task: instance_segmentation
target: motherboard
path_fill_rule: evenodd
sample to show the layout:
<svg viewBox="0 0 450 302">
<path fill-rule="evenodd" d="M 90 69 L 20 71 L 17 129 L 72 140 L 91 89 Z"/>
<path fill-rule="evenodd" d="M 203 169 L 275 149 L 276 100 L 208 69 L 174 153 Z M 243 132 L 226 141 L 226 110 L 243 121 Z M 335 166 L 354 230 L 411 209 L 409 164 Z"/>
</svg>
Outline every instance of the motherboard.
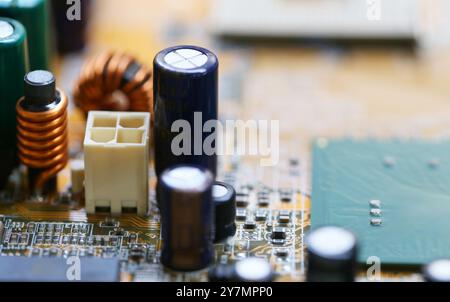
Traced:
<svg viewBox="0 0 450 302">
<path fill-rule="evenodd" d="M 112 260 L 120 274 L 115 281 L 139 281 L 143 282 L 170 281 L 208 281 L 208 269 L 197 272 L 181 273 L 165 269 L 160 262 L 161 248 L 161 219 L 155 196 L 155 175 L 150 176 L 151 198 L 151 209 L 147 215 L 124 214 L 119 216 L 103 215 L 87 215 L 82 202 L 71 193 L 70 172 L 68 168 L 60 174 L 60 192 L 50 200 L 27 199 L 21 194 L 25 191 L 18 182 L 17 187 L 2 195 L 0 232 L 2 241 L 1 256 L 6 260 L 28 258 L 40 259 L 44 258 L 55 259 L 54 266 L 61 265 L 56 259 L 66 259 L 73 257 L 96 259 L 100 268 L 104 259 Z M 229 264 L 250 257 L 261 257 L 268 260 L 274 266 L 278 281 L 299 281 L 304 279 L 305 263 L 305 253 L 302 239 L 310 224 L 310 194 L 307 188 L 303 191 L 299 189 L 302 182 L 302 165 L 299 158 L 288 158 L 276 168 L 263 170 L 253 163 L 245 163 L 243 159 L 236 157 L 222 158 L 219 179 L 234 186 L 237 194 L 236 201 L 237 208 L 236 217 L 237 230 L 236 235 L 225 242 L 215 245 L 214 263 Z M 96 260 L 90 260 L 89 265 L 95 268 Z M 42 281 L 49 277 L 43 271 Z M 111 280 L 110 274 L 105 280 Z"/>
<path fill-rule="evenodd" d="M 112 282 L 188 282 L 229 281 L 234 282 L 379 281 L 450 281 L 450 271 L 448 230 L 450 159 L 447 153 L 450 121 L 449 51 L 430 37 L 430 52 L 399 48 L 347 48 L 338 44 L 309 41 L 303 44 L 267 41 L 248 44 L 226 39 L 208 31 L 209 2 L 202 0 L 186 0 L 186 7 L 180 7 L 177 1 L 138 1 L 122 15 L 122 0 L 92 1 L 88 43 L 74 53 L 49 60 L 47 31 L 30 31 L 29 19 L 21 15 L 25 10 L 0 4 L 0 58 L 6 72 L 0 71 L 0 136 L 0 184 L 5 184 L 0 192 L 0 281 L 62 282 L 73 281 Z M 272 132 L 271 154 L 277 163 L 266 165 L 267 153 L 227 152 L 219 155 L 187 154 L 185 141 L 176 152 L 172 145 L 186 125 L 173 126 L 181 119 L 196 130 L 197 115 L 225 126 L 230 121 L 238 122 L 237 128 L 219 134 L 224 150 L 240 150 L 236 133 L 242 128 L 250 134 Z M 50 18 L 43 12 L 50 1 L 35 0 L 32 14 L 39 20 Z M 202 132 L 193 138 L 204 149 L 209 138 Z M 62 47 L 75 43 L 75 33 Z M 213 16 L 222 13 L 216 6 Z"/>
</svg>

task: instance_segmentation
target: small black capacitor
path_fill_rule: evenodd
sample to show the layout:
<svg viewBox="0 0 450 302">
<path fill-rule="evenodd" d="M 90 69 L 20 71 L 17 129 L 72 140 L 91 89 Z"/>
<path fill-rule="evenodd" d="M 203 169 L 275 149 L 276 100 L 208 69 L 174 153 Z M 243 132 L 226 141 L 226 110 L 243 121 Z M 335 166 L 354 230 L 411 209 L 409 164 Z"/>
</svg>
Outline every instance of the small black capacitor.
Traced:
<svg viewBox="0 0 450 302">
<path fill-rule="evenodd" d="M 441 259 L 432 262 L 426 265 L 423 269 L 423 278 L 428 282 L 450 282 L 450 259 Z"/>
<path fill-rule="evenodd" d="M 69 8 L 66 1 L 52 0 L 51 2 L 54 21 L 55 25 L 54 27 L 56 34 L 57 47 L 60 54 L 66 54 L 81 51 L 85 46 L 86 42 L 87 30 L 90 19 L 90 9 L 92 6 L 91 0 L 86 0 L 80 1 L 80 9 L 79 14 L 80 19 L 71 20 L 67 17 Z M 73 12 L 72 8 L 71 12 Z"/>
<path fill-rule="evenodd" d="M 229 237 L 234 236 L 236 232 L 236 225 L 235 221 L 236 217 L 236 193 L 234 189 L 231 185 L 221 182 L 215 182 L 213 189 L 213 198 L 215 210 L 215 243 L 221 242 Z"/>
<path fill-rule="evenodd" d="M 217 135 L 215 124 L 218 118 L 218 69 L 219 65 L 217 57 L 210 51 L 200 47 L 183 45 L 169 48 L 158 53 L 154 60 L 154 129 L 155 151 L 155 169 L 158 176 L 170 166 L 182 164 L 194 164 L 206 168 L 216 175 L 217 167 L 216 141 Z M 183 133 L 188 133 L 184 137 L 189 138 L 189 142 L 182 140 Z M 188 130 L 186 124 L 191 128 Z"/>
<path fill-rule="evenodd" d="M 212 267 L 208 273 L 209 282 L 272 282 L 275 276 L 271 264 L 267 260 L 256 257 L 249 257 L 232 264 L 219 264 Z"/>
<path fill-rule="evenodd" d="M 213 259 L 214 250 L 213 246 L 214 228 L 214 208 L 212 197 L 213 175 L 207 169 L 192 165 L 184 165 L 170 168 L 163 172 L 158 182 L 158 196 L 159 202 L 162 207 L 162 236 L 163 244 L 161 261 L 166 267 L 178 271 L 195 271 L 203 269 L 209 266 Z"/>
<path fill-rule="evenodd" d="M 356 237 L 350 232 L 342 228 L 331 226 L 325 226 L 317 229 L 308 234 L 305 242 L 307 246 L 308 258 L 307 281 L 310 282 L 354 282 L 356 272 L 357 242 Z"/>
<path fill-rule="evenodd" d="M 274 279 L 274 275 L 273 270 L 270 264 L 267 260 L 260 258 L 252 257 L 241 260 L 235 264 L 234 269 L 235 282 L 272 282 Z"/>
</svg>

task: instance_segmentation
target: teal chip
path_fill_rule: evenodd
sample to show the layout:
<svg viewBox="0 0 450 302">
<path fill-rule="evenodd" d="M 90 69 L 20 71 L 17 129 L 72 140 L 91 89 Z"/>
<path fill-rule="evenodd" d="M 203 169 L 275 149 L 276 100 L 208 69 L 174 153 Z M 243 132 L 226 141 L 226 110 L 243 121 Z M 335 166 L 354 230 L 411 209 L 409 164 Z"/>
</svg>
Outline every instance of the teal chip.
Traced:
<svg viewBox="0 0 450 302">
<path fill-rule="evenodd" d="M 414 141 L 403 142 L 399 141 L 380 142 L 376 141 L 355 141 L 349 140 L 329 141 L 321 140 L 315 143 L 313 153 L 313 184 L 311 216 L 313 229 L 326 225 L 340 226 L 349 229 L 357 235 L 360 247 L 359 262 L 364 263 L 372 256 L 378 257 L 383 265 L 421 265 L 436 259 L 450 257 L 450 142 L 437 143 Z"/>
</svg>

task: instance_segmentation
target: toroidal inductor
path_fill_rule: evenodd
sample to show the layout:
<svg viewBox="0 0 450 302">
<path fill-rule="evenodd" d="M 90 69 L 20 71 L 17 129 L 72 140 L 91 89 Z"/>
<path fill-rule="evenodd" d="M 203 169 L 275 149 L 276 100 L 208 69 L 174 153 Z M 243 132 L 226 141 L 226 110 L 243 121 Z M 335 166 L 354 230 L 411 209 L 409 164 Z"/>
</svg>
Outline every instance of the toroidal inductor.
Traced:
<svg viewBox="0 0 450 302">
<path fill-rule="evenodd" d="M 87 114 L 90 111 L 96 110 L 115 111 L 128 111 L 153 112 L 153 94 L 152 71 L 145 66 L 137 62 L 137 60 L 131 56 L 126 54 L 115 52 L 107 52 L 94 57 L 86 62 L 83 68 L 79 79 L 74 89 L 74 96 L 75 104 L 83 111 Z"/>
<path fill-rule="evenodd" d="M 56 88 L 54 75 L 47 71 L 38 70 L 28 73 L 25 77 L 25 95 L 17 103 L 18 140 L 19 158 L 24 165 L 28 167 L 29 183 L 31 192 L 39 194 L 46 194 L 56 191 L 56 176 L 67 164 L 68 158 L 67 111 L 68 101 L 66 96 L 63 92 Z"/>
</svg>

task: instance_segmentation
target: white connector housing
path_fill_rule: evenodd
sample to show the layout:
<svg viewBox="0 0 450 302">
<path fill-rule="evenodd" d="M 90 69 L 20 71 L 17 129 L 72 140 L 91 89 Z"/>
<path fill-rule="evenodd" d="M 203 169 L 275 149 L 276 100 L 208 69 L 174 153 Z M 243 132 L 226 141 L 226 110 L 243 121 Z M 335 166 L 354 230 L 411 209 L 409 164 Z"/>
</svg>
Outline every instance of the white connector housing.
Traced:
<svg viewBox="0 0 450 302">
<path fill-rule="evenodd" d="M 85 160 L 85 189 L 86 211 L 90 214 L 108 212 L 114 215 L 125 213 L 136 213 L 142 216 L 146 215 L 148 208 L 148 190 L 149 185 L 148 180 L 149 154 L 150 113 L 91 111 L 88 117 L 84 144 Z"/>
</svg>

